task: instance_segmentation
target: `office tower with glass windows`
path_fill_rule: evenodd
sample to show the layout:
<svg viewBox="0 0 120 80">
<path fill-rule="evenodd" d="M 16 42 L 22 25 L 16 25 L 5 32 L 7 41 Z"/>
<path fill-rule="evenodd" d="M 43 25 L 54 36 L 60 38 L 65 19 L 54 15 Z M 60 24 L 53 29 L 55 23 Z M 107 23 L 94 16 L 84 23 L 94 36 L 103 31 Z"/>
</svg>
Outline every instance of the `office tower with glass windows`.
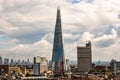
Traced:
<svg viewBox="0 0 120 80">
<path fill-rule="evenodd" d="M 64 52 L 63 43 L 62 34 L 62 30 L 61 19 L 60 10 L 61 9 L 57 8 L 56 24 L 55 26 L 54 39 L 53 47 L 52 60 L 52 69 L 55 74 L 64 74 L 64 63 L 65 65 L 64 61 L 65 63 L 64 58 Z"/>
</svg>

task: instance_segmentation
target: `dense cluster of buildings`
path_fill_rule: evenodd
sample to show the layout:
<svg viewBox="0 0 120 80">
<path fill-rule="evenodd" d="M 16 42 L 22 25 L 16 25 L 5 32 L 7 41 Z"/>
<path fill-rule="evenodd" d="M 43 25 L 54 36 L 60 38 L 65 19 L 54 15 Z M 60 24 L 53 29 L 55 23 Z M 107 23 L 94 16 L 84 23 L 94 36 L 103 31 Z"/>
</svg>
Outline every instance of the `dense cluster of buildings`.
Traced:
<svg viewBox="0 0 120 80">
<path fill-rule="evenodd" d="M 11 59 L 7 58 L 2 58 L 4 57 L 0 56 L 0 65 L 4 64 L 8 65 L 12 65 L 10 66 L 14 65 L 13 66 L 17 64 L 18 65 L 27 65 L 32 64 L 32 61 L 31 63 L 29 59 L 25 60 L 18 59 L 18 60 Z"/>
</svg>

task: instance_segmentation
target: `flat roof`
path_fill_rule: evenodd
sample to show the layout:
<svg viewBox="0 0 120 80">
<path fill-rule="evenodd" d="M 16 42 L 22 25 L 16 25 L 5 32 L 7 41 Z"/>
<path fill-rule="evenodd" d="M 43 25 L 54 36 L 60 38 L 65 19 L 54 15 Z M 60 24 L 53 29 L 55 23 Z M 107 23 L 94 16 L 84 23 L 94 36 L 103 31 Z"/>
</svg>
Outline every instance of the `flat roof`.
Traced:
<svg viewBox="0 0 120 80">
<path fill-rule="evenodd" d="M 88 49 L 86 48 L 90 48 L 92 47 L 81 46 L 77 46 L 77 48 Z"/>
</svg>

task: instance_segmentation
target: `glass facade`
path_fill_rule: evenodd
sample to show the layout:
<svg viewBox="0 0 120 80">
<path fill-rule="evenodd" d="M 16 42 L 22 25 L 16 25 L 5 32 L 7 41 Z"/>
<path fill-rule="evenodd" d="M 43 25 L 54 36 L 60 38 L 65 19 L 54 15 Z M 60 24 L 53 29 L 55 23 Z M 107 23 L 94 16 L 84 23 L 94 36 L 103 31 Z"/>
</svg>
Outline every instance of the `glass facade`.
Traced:
<svg viewBox="0 0 120 80">
<path fill-rule="evenodd" d="M 54 72 L 55 73 L 59 74 L 64 73 L 64 51 L 63 46 L 62 33 L 61 19 L 60 13 L 60 9 L 58 7 L 57 12 L 56 23 L 55 27 L 54 40 L 53 48 L 52 59 L 52 68 Z"/>
<path fill-rule="evenodd" d="M 34 75 L 39 75 L 40 73 L 40 64 L 39 63 L 35 63 L 33 66 L 34 70 Z"/>
</svg>

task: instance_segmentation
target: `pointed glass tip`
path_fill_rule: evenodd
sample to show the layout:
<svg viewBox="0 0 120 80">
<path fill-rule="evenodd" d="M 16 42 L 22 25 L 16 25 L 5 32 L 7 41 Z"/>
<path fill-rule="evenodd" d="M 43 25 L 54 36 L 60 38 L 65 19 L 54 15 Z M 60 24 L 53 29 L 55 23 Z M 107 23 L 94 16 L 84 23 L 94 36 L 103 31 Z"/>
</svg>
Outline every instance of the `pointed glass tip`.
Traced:
<svg viewBox="0 0 120 80">
<path fill-rule="evenodd" d="M 57 6 L 57 10 L 60 10 L 60 8 L 61 7 Z"/>
</svg>

